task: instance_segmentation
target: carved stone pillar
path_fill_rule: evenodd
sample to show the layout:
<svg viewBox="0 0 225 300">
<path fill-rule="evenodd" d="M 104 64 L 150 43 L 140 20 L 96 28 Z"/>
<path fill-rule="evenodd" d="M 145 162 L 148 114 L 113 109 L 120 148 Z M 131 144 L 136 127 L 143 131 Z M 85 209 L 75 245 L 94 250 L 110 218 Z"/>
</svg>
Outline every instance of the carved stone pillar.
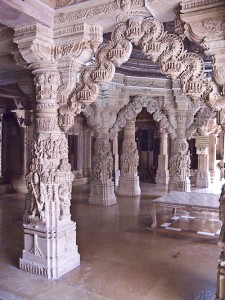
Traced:
<svg viewBox="0 0 225 300">
<path fill-rule="evenodd" d="M 158 167 L 156 175 L 156 183 L 159 184 L 167 185 L 169 183 L 169 179 L 168 160 L 168 134 L 164 132 L 161 132 L 160 135 L 160 153 L 158 156 Z"/>
<path fill-rule="evenodd" d="M 189 104 L 189 99 L 181 94 L 179 93 L 179 89 L 174 89 L 176 97 L 176 103 L 177 107 L 173 114 L 176 121 L 176 130 L 177 136 L 173 139 L 171 139 L 171 148 L 169 166 L 170 181 L 169 182 L 169 191 L 175 190 L 188 192 L 190 189 L 190 151 L 188 150 L 189 146 L 186 137 L 186 126 L 187 118 L 189 111 L 188 112 Z"/>
<path fill-rule="evenodd" d="M 116 193 L 119 185 L 120 170 L 119 169 L 119 162 L 118 145 L 118 132 L 113 139 L 113 149 L 114 165 L 114 177 L 115 189 Z"/>
<path fill-rule="evenodd" d="M 198 167 L 196 183 L 196 187 L 205 188 L 206 188 L 210 187 L 211 179 L 210 181 L 209 162 L 209 137 L 207 136 L 197 136 L 196 139 L 196 143 L 198 158 Z"/>
<path fill-rule="evenodd" d="M 91 132 L 90 128 L 86 128 L 84 131 L 84 177 L 89 177 L 91 172 Z"/>
<path fill-rule="evenodd" d="M 34 139 L 32 144 L 28 170 L 26 177 L 28 191 L 26 207 L 26 216 L 24 226 L 24 248 L 22 257 L 20 260 L 20 268 L 29 272 L 51 278 L 57 278 L 80 264 L 80 258 L 76 244 L 76 224 L 71 221 L 70 208 L 71 191 L 73 176 L 71 172 L 71 167 L 68 161 L 68 147 L 67 140 L 65 135 L 58 126 L 58 115 L 57 92 L 60 82 L 60 77 L 55 64 L 47 62 L 36 64 L 31 65 L 36 87 L 35 128 Z"/>
<path fill-rule="evenodd" d="M 217 136 L 214 134 L 210 134 L 209 137 L 209 170 L 211 178 L 211 183 L 213 183 L 215 179 L 216 173 L 216 154 Z"/>
<path fill-rule="evenodd" d="M 102 134 L 101 137 L 96 139 L 94 146 L 94 154 L 92 162 L 92 171 L 90 187 L 90 191 L 89 204 L 95 204 L 107 206 L 116 203 L 116 199 L 114 191 L 114 184 L 112 180 L 113 164 L 113 158 L 111 150 L 111 145 L 109 141 L 109 137 L 108 134 Z"/>
<path fill-rule="evenodd" d="M 219 245 L 221 249 L 221 253 L 218 261 L 217 274 L 217 289 L 215 297 L 216 300 L 221 300 L 225 299 L 225 185 L 223 185 L 221 191 L 220 199 L 219 200 L 220 204 L 219 208 L 220 210 L 219 215 L 221 222 L 222 220 L 222 225 L 220 233 L 218 245 Z"/>
<path fill-rule="evenodd" d="M 141 194 L 137 169 L 139 161 L 139 157 L 138 153 L 137 146 L 135 139 L 135 120 L 127 120 L 126 126 L 124 128 L 124 139 L 122 148 L 122 152 L 120 160 L 121 160 L 121 175 L 119 180 L 118 195 L 122 195 L 133 196 Z"/>
<path fill-rule="evenodd" d="M 175 190 L 189 192 L 190 190 L 190 154 L 188 148 L 188 144 L 185 138 L 181 139 L 182 138 L 175 138 L 175 139 L 171 141 L 171 151 L 169 167 L 170 176 L 169 189 L 171 191 Z"/>
</svg>

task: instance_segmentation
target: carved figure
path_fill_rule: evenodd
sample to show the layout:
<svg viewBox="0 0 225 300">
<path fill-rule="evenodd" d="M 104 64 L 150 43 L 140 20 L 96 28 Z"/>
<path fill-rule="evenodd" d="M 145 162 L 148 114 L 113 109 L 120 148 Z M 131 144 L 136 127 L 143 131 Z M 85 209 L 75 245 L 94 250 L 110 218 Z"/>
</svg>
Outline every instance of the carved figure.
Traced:
<svg viewBox="0 0 225 300">
<path fill-rule="evenodd" d="M 66 209 L 68 206 L 70 202 L 70 187 L 66 184 L 61 184 L 59 187 L 58 191 L 59 199 L 60 213 L 59 220 L 62 220 L 64 214 Z"/>
<path fill-rule="evenodd" d="M 45 207 L 46 195 L 46 191 L 44 183 L 40 181 L 39 176 L 36 172 L 35 174 L 34 172 L 33 177 L 28 184 L 28 187 L 31 192 L 31 215 L 33 218 L 37 216 L 42 220 L 46 219 L 45 218 Z"/>
</svg>

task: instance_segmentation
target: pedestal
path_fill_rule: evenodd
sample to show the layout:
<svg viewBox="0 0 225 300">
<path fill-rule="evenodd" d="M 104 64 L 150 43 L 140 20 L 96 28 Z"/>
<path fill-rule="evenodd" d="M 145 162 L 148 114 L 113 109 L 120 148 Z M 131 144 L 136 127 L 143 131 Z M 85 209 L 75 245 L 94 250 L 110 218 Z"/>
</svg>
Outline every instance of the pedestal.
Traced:
<svg viewBox="0 0 225 300">
<path fill-rule="evenodd" d="M 139 176 L 135 176 L 134 178 L 127 178 L 121 177 L 119 183 L 119 185 L 117 193 L 118 195 L 133 196 L 140 195 L 141 193 L 141 191 L 139 183 Z"/>
<path fill-rule="evenodd" d="M 40 225 L 30 224 L 24 225 L 24 249 L 22 254 L 22 258 L 20 258 L 20 269 L 27 271 L 34 274 L 39 275 L 46 277 L 50 279 L 56 279 L 63 275 L 74 268 L 80 265 L 80 257 L 76 243 L 76 224 L 71 221 L 70 224 L 65 224 L 65 226 L 61 228 L 54 231 L 48 232 L 45 227 Z"/>
<path fill-rule="evenodd" d="M 211 184 L 210 172 L 208 171 L 199 171 L 197 172 L 196 187 L 203 188 L 209 188 Z"/>
<path fill-rule="evenodd" d="M 156 184 L 168 185 L 169 181 L 169 170 L 159 170 L 158 168 L 156 175 L 156 179 L 155 177 Z"/>
<path fill-rule="evenodd" d="M 92 181 L 90 185 L 90 189 L 89 204 L 101 205 L 106 206 L 111 205 L 116 203 L 116 197 L 114 191 L 114 183 L 111 181 L 110 181 L 105 184 L 101 183 L 102 182 Z"/>
</svg>

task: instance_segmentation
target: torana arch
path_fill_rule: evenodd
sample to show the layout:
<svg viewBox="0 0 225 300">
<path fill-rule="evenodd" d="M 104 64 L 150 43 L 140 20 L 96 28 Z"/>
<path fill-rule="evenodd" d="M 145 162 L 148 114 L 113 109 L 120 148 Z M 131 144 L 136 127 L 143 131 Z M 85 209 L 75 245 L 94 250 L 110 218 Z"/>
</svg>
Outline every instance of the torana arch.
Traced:
<svg viewBox="0 0 225 300">
<path fill-rule="evenodd" d="M 110 131 L 112 136 L 114 136 L 117 131 L 125 126 L 127 120 L 131 120 L 135 117 L 141 112 L 142 108 L 146 107 L 146 109 L 149 113 L 153 115 L 153 119 L 157 122 L 158 122 L 160 127 L 166 129 L 168 133 L 175 137 L 176 133 L 175 134 L 175 130 L 171 125 L 165 113 L 162 112 L 160 105 L 157 98 L 142 96 L 136 96 L 133 101 L 129 103 L 127 107 L 119 113 L 117 119 L 112 128 Z"/>
<path fill-rule="evenodd" d="M 92 64 L 84 69 L 80 77 L 80 82 L 76 88 L 69 97 L 68 104 L 68 108 L 65 112 L 65 107 L 60 107 L 59 123 L 61 127 L 66 129 L 74 121 L 70 116 L 79 112 L 81 104 L 88 105 L 96 100 L 99 90 L 99 85 L 106 82 L 110 82 L 113 78 L 115 73 L 115 65 L 119 66 L 128 60 L 132 51 L 132 43 L 139 45 L 142 51 L 148 58 L 154 62 L 159 62 L 159 66 L 162 73 L 170 77 L 173 81 L 179 79 L 183 93 L 190 97 L 193 102 L 200 98 L 210 107 L 215 106 L 217 101 L 221 99 L 217 86 L 213 81 L 208 81 L 204 72 L 204 63 L 201 57 L 194 53 L 187 53 L 184 49 L 183 41 L 177 36 L 173 34 L 169 34 L 164 31 L 163 23 L 153 17 L 134 17 L 123 23 L 118 24 L 112 34 L 111 41 L 106 44 L 102 44 L 98 49 Z"/>
</svg>

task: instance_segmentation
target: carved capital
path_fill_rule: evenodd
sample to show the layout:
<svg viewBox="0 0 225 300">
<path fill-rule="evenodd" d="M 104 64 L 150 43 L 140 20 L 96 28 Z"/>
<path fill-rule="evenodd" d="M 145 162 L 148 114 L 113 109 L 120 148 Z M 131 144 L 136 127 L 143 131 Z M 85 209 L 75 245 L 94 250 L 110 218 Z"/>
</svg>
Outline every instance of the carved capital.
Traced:
<svg viewBox="0 0 225 300">
<path fill-rule="evenodd" d="M 215 81 L 218 85 L 222 86 L 222 95 L 225 94 L 225 50 L 225 5 L 224 1 L 220 0 L 214 1 L 216 0 L 199 1 L 201 0 L 192 0 L 181 3 L 181 10 L 180 19 L 185 23 L 184 28 L 184 34 L 191 40 L 202 47 L 205 50 L 206 54 L 213 56 L 213 77 Z"/>
</svg>

